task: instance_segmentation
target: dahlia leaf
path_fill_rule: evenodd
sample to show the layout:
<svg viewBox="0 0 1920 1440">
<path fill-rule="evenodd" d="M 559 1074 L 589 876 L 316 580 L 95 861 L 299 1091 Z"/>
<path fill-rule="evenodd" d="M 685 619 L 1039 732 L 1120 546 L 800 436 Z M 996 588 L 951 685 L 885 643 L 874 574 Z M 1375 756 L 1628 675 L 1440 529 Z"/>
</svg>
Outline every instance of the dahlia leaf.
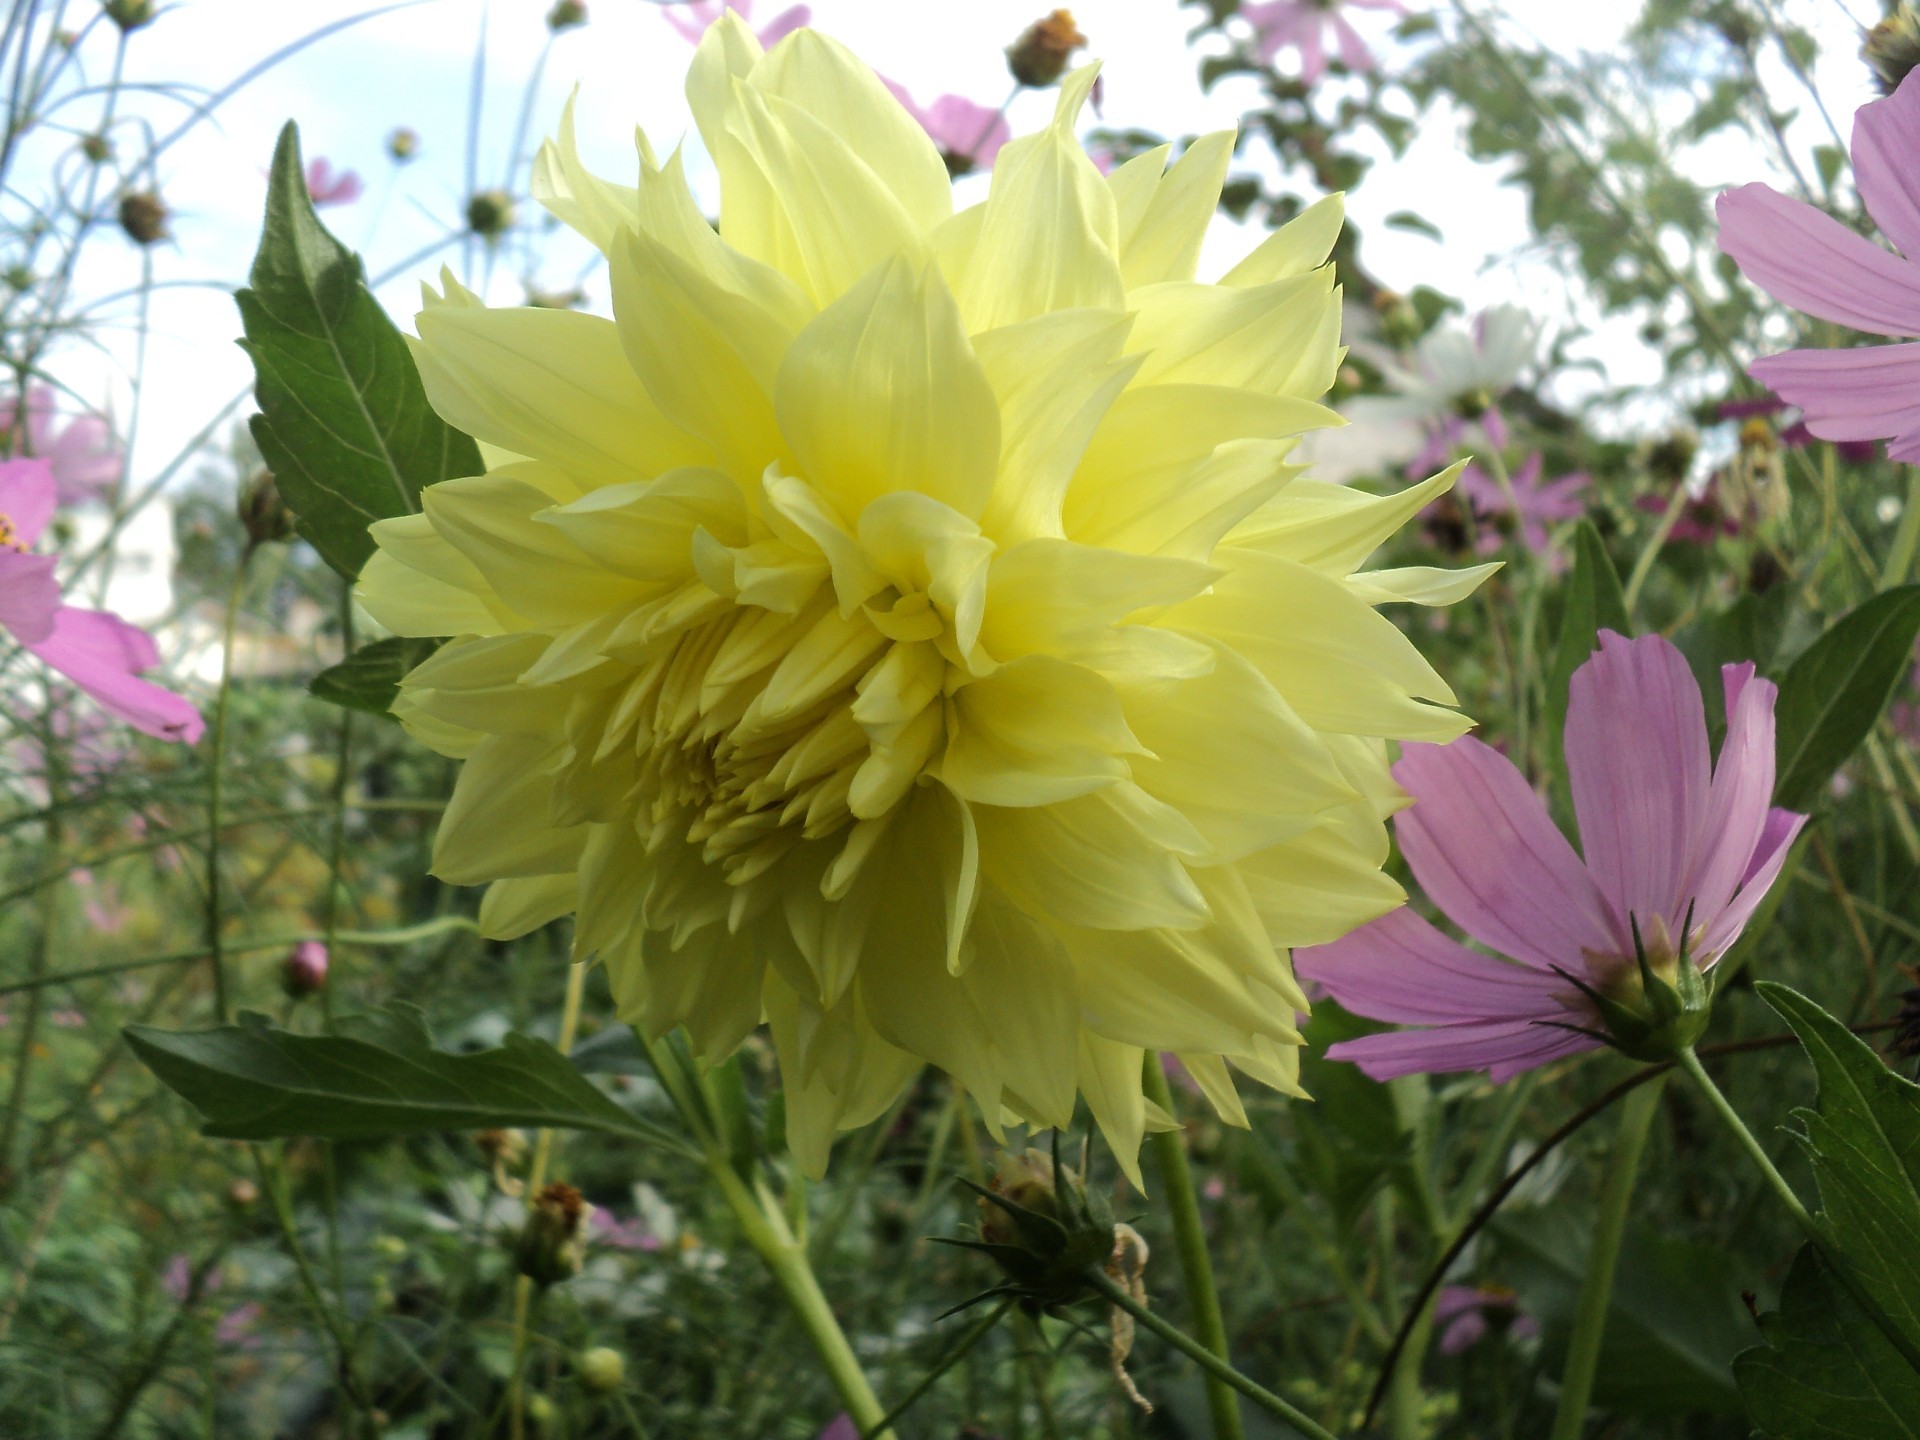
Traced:
<svg viewBox="0 0 1920 1440">
<path fill-rule="evenodd" d="M 610 1100 L 561 1053 L 545 1041 L 510 1032 L 497 1048 L 462 1054 L 437 1049 L 418 1009 L 401 1005 L 341 1021 L 335 1035 L 303 1035 L 276 1028 L 257 1015 L 243 1016 L 242 1023 L 203 1031 L 167 1031 L 140 1025 L 128 1026 L 124 1034 L 141 1061 L 204 1116 L 203 1133 L 216 1138 L 259 1140 L 304 1136 L 336 1140 L 372 1139 L 441 1131 L 469 1131 L 512 1126 L 575 1129 L 652 1139 L 657 1132 Z"/>
<path fill-rule="evenodd" d="M 1743 1352 L 1734 1361 L 1734 1374 L 1757 1432 L 1777 1440 L 1856 1440 L 1867 1435 L 1895 1440 L 1920 1440 L 1920 1376 L 1906 1363 L 1837 1277 L 1816 1246 L 1803 1246 L 1783 1286 L 1778 1310 L 1760 1317 L 1760 1329 L 1766 1343 Z"/>
<path fill-rule="evenodd" d="M 388 715 L 402 678 L 438 648 L 438 641 L 408 637 L 393 637 L 366 645 L 313 677 L 308 687 L 310 693 L 329 704 L 382 716 Z"/>
<path fill-rule="evenodd" d="M 1574 563 L 1567 585 L 1566 600 L 1547 687 L 1548 733 L 1542 741 L 1544 752 L 1559 758 L 1572 674 L 1596 651 L 1600 629 L 1612 629 L 1623 635 L 1632 635 L 1621 582 L 1600 534 L 1590 521 L 1581 521 L 1573 538 Z"/>
<path fill-rule="evenodd" d="M 418 512 L 421 488 L 445 478 L 481 474 L 484 468 L 473 440 L 448 425 L 431 409 L 405 339 L 368 290 L 362 262 L 319 223 L 307 191 L 297 128 L 292 122 L 282 130 L 273 156 L 263 234 L 247 287 L 236 293 L 245 335 L 240 343 L 254 363 L 259 411 L 250 428 L 303 535 L 338 573 L 354 579 L 375 547 L 367 529 L 374 521 Z"/>
<path fill-rule="evenodd" d="M 1808 810 L 1836 771 L 1872 729 L 1910 665 L 1913 645 L 1920 632 L 1920 583 L 1887 589 L 1839 619 L 1790 665 L 1780 680 L 1776 714 L 1778 767 L 1774 804 L 1791 809 Z"/>
</svg>

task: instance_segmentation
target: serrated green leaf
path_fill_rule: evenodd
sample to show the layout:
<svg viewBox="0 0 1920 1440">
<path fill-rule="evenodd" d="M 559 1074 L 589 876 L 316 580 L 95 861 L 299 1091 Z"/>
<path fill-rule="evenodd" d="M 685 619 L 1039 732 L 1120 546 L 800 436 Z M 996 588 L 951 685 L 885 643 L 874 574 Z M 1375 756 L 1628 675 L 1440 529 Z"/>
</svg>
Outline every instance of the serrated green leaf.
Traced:
<svg viewBox="0 0 1920 1440">
<path fill-rule="evenodd" d="M 206 1031 L 176 1032 L 138 1025 L 126 1027 L 125 1036 L 140 1059 L 205 1117 L 204 1133 L 212 1137 L 257 1140 L 306 1136 L 337 1140 L 381 1138 L 446 1130 L 465 1131 L 515 1126 L 578 1129 L 649 1139 L 652 1131 L 600 1091 L 549 1043 L 513 1033 L 497 1048 L 460 1055 L 436 1049 L 419 1010 L 400 1005 L 342 1022 L 334 1035 L 302 1035 L 269 1026 L 260 1017 Z"/>
<path fill-rule="evenodd" d="M 367 530 L 373 522 L 418 511 L 420 489 L 439 480 L 483 473 L 475 442 L 440 419 L 430 407 L 404 338 L 368 290 L 361 261 L 320 224 L 307 193 L 297 128 L 290 123 L 281 132 L 272 161 L 264 228 L 247 287 L 236 294 L 246 338 L 240 342 L 254 363 L 259 414 L 251 421 L 252 433 L 302 534 L 340 575 L 355 579 L 374 547 Z"/>
<path fill-rule="evenodd" d="M 1557 766 L 1562 764 L 1561 736 L 1564 728 L 1570 682 L 1573 672 L 1591 656 L 1598 644 L 1598 632 L 1604 628 L 1631 635 L 1622 586 L 1598 530 L 1585 519 L 1575 528 L 1572 545 L 1574 561 L 1567 583 L 1565 604 L 1547 685 L 1547 749 Z"/>
<path fill-rule="evenodd" d="M 441 641 L 408 637 L 393 637 L 361 647 L 342 661 L 320 672 L 309 682 L 308 691 L 317 698 L 334 705 L 381 716 L 388 715 L 402 678 L 436 651 Z"/>
<path fill-rule="evenodd" d="M 1835 622 L 1784 672 L 1776 708 L 1777 774 L 1775 804 L 1804 811 L 1817 799 L 1834 773 L 1868 734 L 1909 667 L 1916 635 L 1920 635 L 1920 585 L 1904 585 L 1878 594 Z"/>
<path fill-rule="evenodd" d="M 1784 1284 L 1779 1309 L 1760 1319 L 1764 1344 L 1742 1352 L 1734 1361 L 1734 1375 L 1758 1432 L 1775 1440 L 1920 1440 L 1920 1376 L 1907 1364 L 1836 1276 L 1817 1248 L 1809 1244 L 1800 1251 Z"/>
</svg>

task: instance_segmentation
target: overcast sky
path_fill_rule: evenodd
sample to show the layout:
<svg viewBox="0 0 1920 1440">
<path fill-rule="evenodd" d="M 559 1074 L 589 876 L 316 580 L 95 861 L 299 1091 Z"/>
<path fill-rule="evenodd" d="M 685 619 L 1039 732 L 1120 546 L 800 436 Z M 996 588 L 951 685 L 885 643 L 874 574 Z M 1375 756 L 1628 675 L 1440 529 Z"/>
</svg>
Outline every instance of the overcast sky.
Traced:
<svg viewBox="0 0 1920 1440">
<path fill-rule="evenodd" d="M 474 60 L 483 22 L 487 39 L 478 157 L 481 187 L 506 182 L 512 141 L 536 61 L 547 41 L 546 0 L 427 0 L 330 35 L 243 90 L 159 161 L 159 186 L 175 212 L 175 242 L 155 249 L 151 328 L 134 466 L 136 484 L 154 473 L 250 381 L 229 291 L 243 277 L 258 235 L 267 161 L 279 126 L 298 119 L 308 151 L 361 174 L 367 193 L 323 218 L 380 273 L 449 231 L 463 206 Z M 1463 159 L 1453 125 L 1427 125 L 1405 161 L 1382 167 L 1355 196 L 1353 215 L 1367 227 L 1369 266 L 1390 285 L 1432 284 L 1479 305 L 1513 297 L 1552 309 L 1564 289 L 1537 257 L 1515 255 L 1526 239 L 1522 198 L 1492 170 Z M 646 0 L 589 0 L 590 22 L 554 41 L 532 101 L 529 146 L 553 127 L 569 86 L 579 83 L 582 148 L 610 175 L 631 168 L 630 127 L 639 122 L 664 152 L 690 127 L 681 89 L 689 48 Z M 1008 89 L 1001 48 L 1045 7 L 1030 0 L 969 0 L 951 5 L 904 0 L 814 0 L 814 20 L 924 100 L 949 90 L 995 105 Z M 1166 0 L 1080 0 L 1071 8 L 1105 66 L 1105 124 L 1177 135 L 1231 126 L 1252 96 L 1251 81 L 1230 81 L 1203 96 L 1187 39 L 1199 13 Z M 183 0 L 132 39 L 128 77 L 220 88 L 256 61 L 315 28 L 368 8 L 335 0 Z M 50 362 L 62 381 L 129 418 L 133 307 L 122 302 L 103 311 L 118 321 L 99 332 L 105 352 L 75 344 Z M 1518 0 L 1509 7 L 1521 24 L 1561 53 L 1610 47 L 1635 5 Z M 1837 0 L 1798 0 L 1794 7 L 1835 53 L 1821 79 L 1840 122 L 1872 94 L 1851 52 L 1853 24 Z M 78 291 L 102 297 L 138 281 L 136 249 L 110 232 L 93 241 Z M 382 288 L 382 300 L 409 327 L 419 280 L 464 259 L 458 244 Z M 1382 228 L 1377 221 L 1396 209 L 1424 213 L 1447 231 L 1445 243 Z M 1202 274 L 1235 258 L 1255 238 L 1220 220 Z M 164 134 L 181 120 L 181 106 L 158 97 L 131 97 L 127 106 Z M 399 124 L 419 132 L 420 158 L 400 168 L 386 158 L 384 137 Z M 510 304 L 521 298 L 517 261 L 501 258 L 493 268 L 489 299 Z M 16 186 L 33 191 L 37 166 L 72 140 L 49 134 L 16 172 Z M 1016 132 L 1042 124 L 1052 95 L 1026 93 L 1010 112 Z M 1392 66 L 1391 17 L 1363 11 L 1354 17 Z M 1616 372 L 1632 373 L 1649 363 L 1617 335 L 1601 347 Z M 102 76 L 113 45 L 103 24 L 83 51 L 91 79 Z M 545 278 L 566 279 L 586 252 L 560 245 Z M 585 281 L 590 308 L 606 308 L 602 276 Z M 962 204 L 985 193 L 978 178 L 962 182 Z M 91 128 L 84 101 L 67 117 Z M 784 7 L 760 0 L 756 22 Z M 1735 180 L 1765 175 L 1759 158 Z"/>
</svg>

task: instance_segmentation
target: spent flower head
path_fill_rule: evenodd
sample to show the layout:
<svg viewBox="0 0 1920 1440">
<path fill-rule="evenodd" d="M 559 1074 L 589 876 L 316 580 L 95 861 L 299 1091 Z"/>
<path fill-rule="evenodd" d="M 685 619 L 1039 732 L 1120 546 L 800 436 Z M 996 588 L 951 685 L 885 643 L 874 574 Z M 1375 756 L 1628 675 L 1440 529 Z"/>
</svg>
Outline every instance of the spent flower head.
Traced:
<svg viewBox="0 0 1920 1440">
<path fill-rule="evenodd" d="M 513 1251 L 517 1271 L 543 1288 L 568 1280 L 580 1271 L 584 1258 L 586 1220 L 593 1207 L 587 1204 L 576 1187 L 555 1181 L 544 1186 L 528 1206 L 526 1217 Z"/>
<path fill-rule="evenodd" d="M 678 153 L 662 161 L 642 138 L 637 189 L 600 179 L 580 162 L 570 108 L 534 167 L 535 197 L 607 255 L 615 315 L 487 307 L 450 277 L 417 317 L 416 359 L 430 403 L 497 456 L 497 469 L 429 487 L 422 515 L 382 522 L 357 594 L 394 633 L 457 637 L 406 678 L 395 710 L 412 733 L 465 766 L 435 844 L 438 876 L 490 886 L 480 924 L 506 938 L 572 912 L 578 953 L 600 956 L 622 1017 L 657 1035 L 683 1025 L 701 1057 L 719 1059 L 765 1021 L 783 1074 L 789 1144 L 818 1173 L 838 1132 L 877 1118 L 927 1062 L 952 1074 L 987 1116 L 1063 1126 L 1083 1093 L 1131 1175 L 1146 1122 L 1142 1052 L 1173 1051 L 1231 1110 L 1229 1068 L 1296 1092 L 1298 990 L 1286 947 L 1332 938 L 1396 904 L 1383 819 L 1398 802 L 1382 743 L 1462 734 L 1451 691 L 1377 604 L 1458 600 L 1483 577 L 1358 568 L 1453 476 L 1372 498 L 1312 482 L 1288 461 L 1299 434 L 1335 420 L 1319 403 L 1339 364 L 1340 305 L 1326 258 L 1338 231 L 1338 200 L 1314 206 L 1211 285 L 1195 276 L 1234 136 L 1201 136 L 1170 168 L 1164 146 L 1101 177 L 1075 136 L 1094 70 L 1065 76 L 1051 125 L 1005 145 L 984 204 L 958 216 L 939 148 L 865 64 L 806 28 L 764 53 L 744 21 L 722 16 L 693 57 L 688 97 L 721 181 L 717 231 L 691 195 Z"/>
<path fill-rule="evenodd" d="M 1078 30 L 1070 10 L 1056 9 L 1027 27 L 1006 51 L 1009 70 L 1016 83 L 1024 87 L 1041 88 L 1055 84 L 1066 71 L 1074 52 L 1088 45 L 1088 39 Z"/>
</svg>

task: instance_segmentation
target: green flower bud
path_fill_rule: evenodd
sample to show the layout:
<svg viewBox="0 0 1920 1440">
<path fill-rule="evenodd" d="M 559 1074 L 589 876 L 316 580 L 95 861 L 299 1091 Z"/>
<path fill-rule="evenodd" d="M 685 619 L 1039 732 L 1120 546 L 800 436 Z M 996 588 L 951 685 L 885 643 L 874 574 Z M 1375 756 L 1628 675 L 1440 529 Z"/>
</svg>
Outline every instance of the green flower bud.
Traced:
<svg viewBox="0 0 1920 1440">
<path fill-rule="evenodd" d="M 149 247 L 171 236 L 167 225 L 172 212 L 155 192 L 128 192 L 119 203 L 118 216 L 121 227 L 130 238 L 143 247 Z"/>
<path fill-rule="evenodd" d="M 102 11 L 125 34 L 150 24 L 156 16 L 153 0 L 102 0 Z"/>
<path fill-rule="evenodd" d="M 547 16 L 547 23 L 551 31 L 557 33 L 568 28 L 584 25 L 587 20 L 587 9 L 582 0 L 557 0 Z"/>
<path fill-rule="evenodd" d="M 580 1355 L 576 1362 L 576 1373 L 583 1388 L 593 1394 L 604 1395 L 618 1392 L 625 1385 L 626 1371 L 624 1356 L 612 1347 L 601 1346 L 590 1349 Z"/>
<path fill-rule="evenodd" d="M 1079 1174 L 1059 1162 L 1058 1156 L 1031 1149 L 1019 1155 L 1001 1154 L 989 1187 L 964 1182 L 979 1195 L 979 1241 L 947 1241 L 992 1257 L 1006 1281 L 989 1294 L 1014 1296 L 1030 1312 L 1048 1311 L 1073 1304 L 1096 1293 L 1086 1283 L 1087 1272 L 1104 1267 L 1116 1251 L 1116 1225 L 1102 1197 L 1087 1190 Z"/>
<path fill-rule="evenodd" d="M 261 467 L 240 491 L 237 507 L 238 514 L 250 544 L 283 543 L 292 539 L 295 533 L 294 516 L 281 496 L 271 471 Z M 300 961 L 289 958 L 285 977 L 288 989 L 303 994 L 319 989 L 324 983 L 326 964 L 326 948 L 311 941 L 294 950 Z M 317 979 L 312 972 L 314 968 L 309 950 L 318 953 Z"/>
<path fill-rule="evenodd" d="M 512 198 L 503 190 L 493 189 L 477 193 L 469 199 L 466 209 L 466 220 L 472 232 L 491 242 L 513 227 L 517 212 Z"/>
</svg>

